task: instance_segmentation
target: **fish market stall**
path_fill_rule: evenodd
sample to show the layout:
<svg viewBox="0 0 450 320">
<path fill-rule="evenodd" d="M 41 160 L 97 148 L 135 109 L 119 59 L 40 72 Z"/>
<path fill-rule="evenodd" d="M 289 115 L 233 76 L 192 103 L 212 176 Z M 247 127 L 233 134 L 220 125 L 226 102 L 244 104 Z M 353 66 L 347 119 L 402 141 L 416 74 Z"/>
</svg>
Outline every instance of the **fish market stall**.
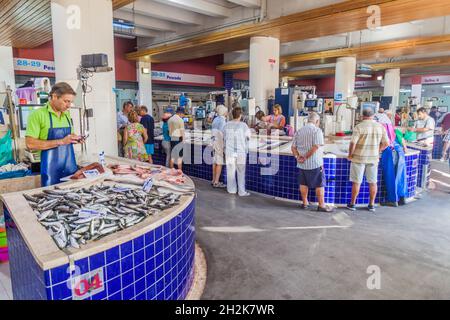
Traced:
<svg viewBox="0 0 450 320">
<path fill-rule="evenodd" d="M 253 135 L 249 144 L 249 153 L 247 157 L 246 184 L 247 190 L 270 196 L 282 200 L 300 201 L 297 162 L 291 151 L 292 137 L 271 137 L 259 135 Z M 345 206 L 350 202 L 352 184 L 350 180 L 350 162 L 347 158 L 349 139 L 342 138 L 327 138 L 324 150 L 324 166 L 327 183 L 325 190 L 325 200 L 328 205 Z M 210 144 L 210 131 L 205 131 L 187 132 L 183 150 L 184 156 L 183 171 L 190 176 L 212 181 L 212 148 Z M 416 196 L 418 183 L 420 152 L 411 147 L 406 155 L 407 179 L 408 190 L 406 200 L 411 200 Z M 378 174 L 378 194 L 375 203 L 385 203 L 386 191 L 383 179 L 381 163 Z M 367 205 L 369 201 L 369 186 L 364 178 L 359 197 L 356 205 Z M 155 163 L 163 164 L 165 160 L 161 143 L 162 137 L 157 137 L 155 143 L 155 154 L 153 158 Z M 221 181 L 226 183 L 226 166 L 223 167 Z M 310 198 L 313 202 L 317 202 L 314 190 L 310 190 Z"/>
<path fill-rule="evenodd" d="M 14 299 L 51 300 L 171 300 L 184 299 L 190 290 L 194 275 L 195 229 L 195 188 L 192 180 L 164 167 L 148 165 L 123 158 L 106 157 L 107 169 L 92 177 L 86 173 L 84 178 L 78 173 L 67 181 L 56 186 L 6 194 L 0 196 L 4 204 L 9 248 L 11 278 Z"/>
</svg>

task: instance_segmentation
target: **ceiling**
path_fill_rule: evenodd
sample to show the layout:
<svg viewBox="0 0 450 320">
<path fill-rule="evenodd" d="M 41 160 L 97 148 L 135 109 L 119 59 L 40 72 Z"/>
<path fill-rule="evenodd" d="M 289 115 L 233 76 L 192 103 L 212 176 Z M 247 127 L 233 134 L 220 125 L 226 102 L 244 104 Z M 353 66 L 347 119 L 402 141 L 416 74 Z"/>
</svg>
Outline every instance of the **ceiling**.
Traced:
<svg viewBox="0 0 450 320">
<path fill-rule="evenodd" d="M 33 48 L 52 40 L 52 26 L 50 0 L 0 0 L 0 45 L 5 46 L 11 46 L 17 48 Z M 117 9 L 132 2 L 132 0 L 113 0 L 113 8 Z"/>
<path fill-rule="evenodd" d="M 146 60 L 158 63 L 191 59 L 235 51 L 248 49 L 251 36 L 271 36 L 279 38 L 282 43 L 321 37 L 366 29 L 369 16 L 367 9 L 369 4 L 378 4 L 382 13 L 381 26 L 393 25 L 416 20 L 450 15 L 450 0 L 435 0 L 431 2 L 427 0 L 380 0 L 376 1 L 358 0 L 352 0 L 289 15 L 255 24 L 241 26 L 169 43 L 154 46 L 131 53 L 126 57 L 137 60 Z"/>
</svg>

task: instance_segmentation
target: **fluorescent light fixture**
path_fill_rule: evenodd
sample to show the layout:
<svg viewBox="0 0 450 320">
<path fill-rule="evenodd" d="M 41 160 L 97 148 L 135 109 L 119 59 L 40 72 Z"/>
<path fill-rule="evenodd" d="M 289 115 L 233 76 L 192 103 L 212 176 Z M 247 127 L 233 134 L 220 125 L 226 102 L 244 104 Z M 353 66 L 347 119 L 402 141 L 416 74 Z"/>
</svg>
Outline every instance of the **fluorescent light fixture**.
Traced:
<svg viewBox="0 0 450 320">
<path fill-rule="evenodd" d="M 443 85 L 442 88 L 450 88 L 450 85 Z"/>
<path fill-rule="evenodd" d="M 150 72 L 150 68 L 144 68 L 146 67 L 142 68 L 142 74 L 150 74 L 151 70 Z"/>
<path fill-rule="evenodd" d="M 113 22 L 113 26 L 118 28 L 127 29 L 134 29 L 134 26 L 129 25 L 127 24 L 123 24 L 115 22 Z"/>
<path fill-rule="evenodd" d="M 377 79 L 378 81 L 382 81 L 383 80 L 383 76 L 378 76 Z"/>
<path fill-rule="evenodd" d="M 412 91 L 413 90 L 407 89 L 400 89 L 400 93 L 411 93 Z"/>
<path fill-rule="evenodd" d="M 373 76 L 369 74 L 357 74 L 356 77 L 361 78 L 370 78 Z"/>
</svg>

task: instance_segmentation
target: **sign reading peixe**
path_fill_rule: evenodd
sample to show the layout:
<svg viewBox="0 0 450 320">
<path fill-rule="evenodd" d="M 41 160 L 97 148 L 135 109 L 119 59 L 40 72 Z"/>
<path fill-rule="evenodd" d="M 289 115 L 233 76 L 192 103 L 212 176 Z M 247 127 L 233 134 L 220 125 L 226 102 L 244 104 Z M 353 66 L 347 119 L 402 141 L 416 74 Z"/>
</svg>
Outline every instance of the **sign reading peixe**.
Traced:
<svg viewBox="0 0 450 320">
<path fill-rule="evenodd" d="M 14 58 L 14 70 L 19 71 L 31 71 L 45 73 L 55 73 L 55 66 L 54 61 L 49 61 L 32 59 Z"/>
<path fill-rule="evenodd" d="M 177 73 L 161 71 L 152 71 L 152 80 L 156 80 L 172 82 L 183 82 L 188 83 L 207 84 L 211 85 L 215 84 L 215 76 L 198 75 L 192 74 Z"/>
</svg>

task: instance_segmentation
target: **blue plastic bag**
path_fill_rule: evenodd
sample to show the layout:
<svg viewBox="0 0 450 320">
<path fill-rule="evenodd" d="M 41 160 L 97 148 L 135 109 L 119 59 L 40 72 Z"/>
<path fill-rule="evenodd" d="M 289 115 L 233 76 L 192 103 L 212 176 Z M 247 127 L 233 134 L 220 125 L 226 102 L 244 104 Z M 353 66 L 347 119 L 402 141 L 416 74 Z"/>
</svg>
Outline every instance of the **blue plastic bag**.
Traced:
<svg viewBox="0 0 450 320">
<path fill-rule="evenodd" d="M 4 137 L 0 139 L 0 166 L 2 166 L 6 164 L 14 162 L 12 144 L 11 132 L 9 129 L 8 131 Z"/>
</svg>

